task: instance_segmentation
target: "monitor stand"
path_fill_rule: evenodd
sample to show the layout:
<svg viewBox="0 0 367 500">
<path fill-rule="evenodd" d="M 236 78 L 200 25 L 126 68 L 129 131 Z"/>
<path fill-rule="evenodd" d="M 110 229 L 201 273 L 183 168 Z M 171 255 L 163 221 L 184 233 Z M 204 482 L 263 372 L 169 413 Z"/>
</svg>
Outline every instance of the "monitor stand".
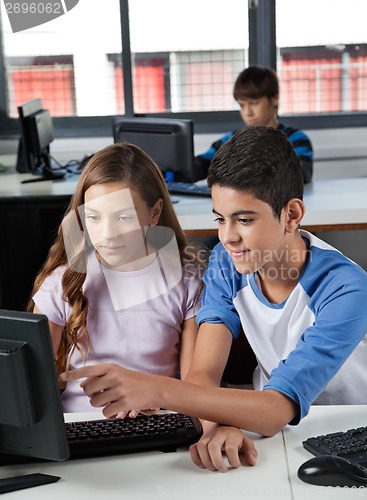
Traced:
<svg viewBox="0 0 367 500">
<path fill-rule="evenodd" d="M 37 486 L 39 486 L 56 482 L 60 479 L 60 477 L 41 473 L 36 473 L 34 474 L 30 474 L 0 479 L 0 494 L 7 493 Z"/>
<path fill-rule="evenodd" d="M 59 180 L 64 178 L 66 174 L 66 170 L 62 168 L 56 169 L 52 169 L 51 164 L 50 157 L 48 153 L 43 153 L 39 160 L 38 166 L 34 173 L 37 177 L 32 178 L 21 181 L 22 184 L 52 180 Z"/>
<path fill-rule="evenodd" d="M 0 477 L 0 494 L 7 493 L 24 489 L 48 484 L 57 482 L 61 477 L 42 473 L 34 473 L 28 474 L 13 475 L 9 477 Z M 20 455 L 15 455 L 4 453 L 0 453 L 0 466 L 34 463 L 45 461 L 42 459 L 31 457 L 27 457 Z"/>
</svg>

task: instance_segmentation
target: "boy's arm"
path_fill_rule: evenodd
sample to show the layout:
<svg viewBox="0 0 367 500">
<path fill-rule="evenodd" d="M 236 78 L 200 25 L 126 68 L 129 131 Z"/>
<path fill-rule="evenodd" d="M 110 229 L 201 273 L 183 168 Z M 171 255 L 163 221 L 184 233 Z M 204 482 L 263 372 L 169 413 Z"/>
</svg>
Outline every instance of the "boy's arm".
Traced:
<svg viewBox="0 0 367 500">
<path fill-rule="evenodd" d="M 223 143 L 227 142 L 234 133 L 235 132 L 230 132 L 225 135 L 214 142 L 211 146 L 206 152 L 196 156 L 195 159 L 196 174 L 197 174 L 196 180 L 206 179 L 211 161 L 216 153 Z"/>
<path fill-rule="evenodd" d="M 313 160 L 308 158 L 301 158 L 299 157 L 301 169 L 302 170 L 303 180 L 304 184 L 308 184 L 312 181 L 313 171 Z"/>
<path fill-rule="evenodd" d="M 232 342 L 232 335 L 227 327 L 223 324 L 202 323 L 200 327 L 196 342 L 194 354 L 190 370 L 185 378 L 186 381 L 201 385 L 219 387 L 224 369 L 227 362 Z"/>
<path fill-rule="evenodd" d="M 92 407 L 104 408 L 103 412 L 106 417 L 112 417 L 118 413 L 126 413 L 132 408 L 148 408 L 159 407 L 196 416 L 201 419 L 232 426 L 269 436 L 278 432 L 298 414 L 299 408 L 293 401 L 286 396 L 274 390 L 258 391 L 217 387 L 227 359 L 231 341 L 231 335 L 224 325 L 203 324 L 200 328 L 192 366 L 186 381 L 128 370 L 113 364 L 88 366 L 62 374 L 61 380 L 74 380 L 85 378 L 81 386 L 90 398 Z"/>
<path fill-rule="evenodd" d="M 237 428 L 217 424 L 206 420 L 202 420 L 203 435 L 199 441 L 190 446 L 190 452 L 193 462 L 201 468 L 216 471 L 226 472 L 228 468 L 223 457 L 224 452 L 231 467 L 237 468 L 241 466 L 240 454 L 244 454 L 248 463 L 252 465 L 256 465 L 257 453 L 254 444 L 244 433 Z M 232 335 L 225 325 L 203 323 L 200 328 L 200 334 L 197 340 L 194 359 L 190 371 L 185 380 L 198 384 L 219 387 L 232 343 Z"/>
</svg>

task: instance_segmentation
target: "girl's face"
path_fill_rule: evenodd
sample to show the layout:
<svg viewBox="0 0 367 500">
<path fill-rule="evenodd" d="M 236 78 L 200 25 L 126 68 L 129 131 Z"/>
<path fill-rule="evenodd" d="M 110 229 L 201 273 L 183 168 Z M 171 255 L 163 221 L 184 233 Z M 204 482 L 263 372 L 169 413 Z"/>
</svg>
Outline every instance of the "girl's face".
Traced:
<svg viewBox="0 0 367 500">
<path fill-rule="evenodd" d="M 157 225 L 162 209 L 163 202 L 160 198 L 151 209 L 138 192 L 130 189 L 126 183 L 114 182 L 103 184 L 96 184 L 86 190 L 84 200 L 85 224 L 89 237 L 101 260 L 105 265 L 116 270 L 132 270 L 144 267 L 147 263 L 145 259 L 149 254 L 149 250 L 146 245 L 145 237 L 146 227 Z"/>
</svg>

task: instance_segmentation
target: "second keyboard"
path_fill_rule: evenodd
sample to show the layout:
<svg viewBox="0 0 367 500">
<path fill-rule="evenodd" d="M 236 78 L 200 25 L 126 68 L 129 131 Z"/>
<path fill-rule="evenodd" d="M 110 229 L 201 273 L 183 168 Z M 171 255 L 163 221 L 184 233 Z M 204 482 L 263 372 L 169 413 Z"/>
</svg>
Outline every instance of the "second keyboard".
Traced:
<svg viewBox="0 0 367 500">
<path fill-rule="evenodd" d="M 367 426 L 348 430 L 309 438 L 303 442 L 303 445 L 306 450 L 315 455 L 330 455 L 339 456 L 355 463 L 358 463 L 365 466 L 367 465 Z"/>
</svg>

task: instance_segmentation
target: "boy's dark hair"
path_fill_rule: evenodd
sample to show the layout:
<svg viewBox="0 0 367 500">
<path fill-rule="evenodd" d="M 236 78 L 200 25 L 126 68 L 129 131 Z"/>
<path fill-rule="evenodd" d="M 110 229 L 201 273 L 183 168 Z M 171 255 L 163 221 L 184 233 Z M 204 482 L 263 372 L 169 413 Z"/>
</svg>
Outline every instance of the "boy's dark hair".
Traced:
<svg viewBox="0 0 367 500">
<path fill-rule="evenodd" d="M 234 134 L 230 140 L 223 144 L 215 155 L 209 168 L 207 180 L 209 187 L 216 185 L 250 193 L 258 199 L 270 205 L 275 216 L 280 218 L 282 209 L 291 198 L 303 199 L 303 178 L 299 160 L 285 134 L 281 131 L 270 127 L 257 126 L 243 129 Z"/>
<path fill-rule="evenodd" d="M 279 96 L 279 85 L 278 78 L 275 71 L 269 67 L 252 65 L 248 67 L 239 74 L 234 85 L 233 92 L 233 96 L 236 101 L 248 98 L 257 99 L 263 97 L 271 99 Z"/>
</svg>

